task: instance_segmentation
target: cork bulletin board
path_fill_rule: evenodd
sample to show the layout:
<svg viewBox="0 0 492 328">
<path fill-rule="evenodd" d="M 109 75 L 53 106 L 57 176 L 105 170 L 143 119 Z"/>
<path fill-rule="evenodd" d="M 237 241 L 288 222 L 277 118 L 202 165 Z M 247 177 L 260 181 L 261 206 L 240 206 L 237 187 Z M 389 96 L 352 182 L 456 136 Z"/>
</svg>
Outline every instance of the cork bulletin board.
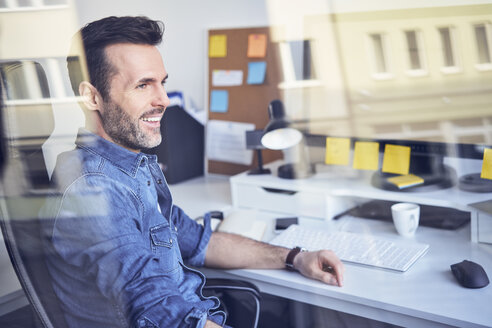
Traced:
<svg viewBox="0 0 492 328">
<path fill-rule="evenodd" d="M 281 68 L 278 44 L 272 43 L 268 27 L 259 27 L 255 28 L 245 28 L 209 30 L 208 35 L 210 41 L 213 36 L 226 39 L 226 49 L 222 49 L 226 55 L 212 56 L 208 52 L 208 88 L 209 110 L 208 114 L 209 120 L 220 120 L 255 124 L 256 129 L 263 129 L 268 122 L 268 106 L 271 101 L 280 97 L 278 85 L 281 80 Z M 246 165 L 214 160 L 208 160 L 208 172 L 231 175 L 243 172 L 257 166 L 256 151 L 251 165 Z M 213 86 L 212 81 L 212 74 L 215 70 L 234 70 L 243 72 L 242 84 L 233 86 Z M 251 62 L 264 62 L 266 66 L 263 83 L 248 84 L 248 69 Z M 211 91 L 227 91 L 228 97 L 228 103 L 227 110 L 220 112 L 211 109 Z M 264 55 L 256 56 L 251 54 L 251 47 L 248 48 L 248 38 L 252 35 L 266 35 L 266 45 Z M 279 151 L 264 150 L 262 152 L 264 164 L 280 159 L 283 154 Z"/>
</svg>

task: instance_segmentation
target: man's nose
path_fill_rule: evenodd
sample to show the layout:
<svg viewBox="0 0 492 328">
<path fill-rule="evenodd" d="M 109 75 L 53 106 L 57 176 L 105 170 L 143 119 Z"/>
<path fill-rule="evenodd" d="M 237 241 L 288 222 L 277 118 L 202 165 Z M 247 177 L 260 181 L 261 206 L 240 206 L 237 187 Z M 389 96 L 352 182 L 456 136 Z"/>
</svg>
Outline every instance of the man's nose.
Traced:
<svg viewBox="0 0 492 328">
<path fill-rule="evenodd" d="M 163 85 L 162 87 L 158 88 L 158 90 L 155 95 L 152 104 L 153 107 L 161 107 L 165 108 L 169 106 L 170 102 L 169 98 L 165 89 Z"/>
</svg>

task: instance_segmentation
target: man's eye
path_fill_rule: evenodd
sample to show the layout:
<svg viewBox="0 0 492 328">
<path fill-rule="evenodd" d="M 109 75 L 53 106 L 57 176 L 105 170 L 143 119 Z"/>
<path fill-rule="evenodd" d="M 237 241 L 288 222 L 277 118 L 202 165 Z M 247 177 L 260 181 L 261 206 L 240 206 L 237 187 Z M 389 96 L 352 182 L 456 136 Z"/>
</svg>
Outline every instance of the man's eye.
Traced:
<svg viewBox="0 0 492 328">
<path fill-rule="evenodd" d="M 167 80 L 165 80 L 161 82 L 161 86 L 162 84 L 164 86 L 167 82 Z"/>
<path fill-rule="evenodd" d="M 137 88 L 142 89 L 143 89 L 148 85 L 146 84 L 139 84 L 137 87 Z"/>
</svg>

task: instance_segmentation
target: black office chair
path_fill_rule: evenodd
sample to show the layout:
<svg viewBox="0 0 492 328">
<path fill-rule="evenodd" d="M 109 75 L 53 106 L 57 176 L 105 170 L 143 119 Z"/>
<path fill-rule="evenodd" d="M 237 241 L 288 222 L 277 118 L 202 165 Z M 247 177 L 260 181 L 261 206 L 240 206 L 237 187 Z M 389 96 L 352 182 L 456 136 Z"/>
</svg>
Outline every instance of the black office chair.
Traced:
<svg viewBox="0 0 492 328">
<path fill-rule="evenodd" d="M 62 328 L 67 326 L 59 301 L 52 287 L 51 278 L 45 260 L 51 253 L 45 246 L 43 239 L 50 235 L 49 231 L 44 231 L 46 225 L 41 225 L 38 213 L 46 197 L 52 196 L 49 179 L 41 149 L 43 143 L 53 131 L 54 121 L 51 105 L 38 106 L 33 110 L 22 108 L 28 115 L 16 120 L 5 116 L 2 103 L 0 107 L 0 116 L 8 124 L 22 124 L 48 122 L 40 127 L 44 132 L 28 137 L 19 136 L 18 131 L 22 131 L 22 126 L 10 127 L 8 139 L 4 137 L 3 124 L 0 124 L 0 166 L 6 162 L 2 179 L 2 196 L 0 200 L 0 223 L 6 247 L 15 272 L 36 316 L 35 327 L 54 328 Z M 218 296 L 224 305 L 224 309 L 229 315 L 227 324 L 237 328 L 257 326 L 260 310 L 260 293 L 254 285 L 245 281 L 221 279 L 209 279 L 204 289 L 204 294 Z M 0 81 L 0 92 L 10 82 L 6 78 L 21 76 L 23 68 L 27 65 L 34 67 L 42 85 L 48 85 L 46 76 L 40 64 L 32 61 L 19 61 L 0 64 L 0 70 L 2 77 Z M 12 191 L 7 189 L 16 181 L 25 188 Z M 7 112 L 13 115 L 19 115 L 16 108 L 8 108 Z M 5 154 L 6 149 L 12 154 Z M 25 168 L 19 170 L 19 165 Z M 19 183 L 21 178 L 25 183 Z"/>
<path fill-rule="evenodd" d="M 4 175 L 2 179 L 3 196 L 1 200 L 0 222 L 5 244 L 12 264 L 21 285 L 36 315 L 36 324 L 42 327 L 67 327 L 56 296 L 52 288 L 50 275 L 45 263 L 45 253 L 38 214 L 49 189 L 49 178 L 41 147 L 54 130 L 54 118 L 51 104 L 42 101 L 38 103 L 2 106 L 2 118 L 8 131 L 4 135 L 2 126 L 2 148 L 5 152 L 2 156 L 5 160 Z M 36 88 L 41 88 L 41 95 L 45 98 L 50 98 L 47 89 L 48 83 L 44 70 L 39 63 L 32 61 L 13 61 L 0 64 L 1 77 L 0 85 L 11 98 L 29 97 L 29 85 L 34 81 L 25 81 L 25 69 L 34 70 L 38 79 Z"/>
</svg>

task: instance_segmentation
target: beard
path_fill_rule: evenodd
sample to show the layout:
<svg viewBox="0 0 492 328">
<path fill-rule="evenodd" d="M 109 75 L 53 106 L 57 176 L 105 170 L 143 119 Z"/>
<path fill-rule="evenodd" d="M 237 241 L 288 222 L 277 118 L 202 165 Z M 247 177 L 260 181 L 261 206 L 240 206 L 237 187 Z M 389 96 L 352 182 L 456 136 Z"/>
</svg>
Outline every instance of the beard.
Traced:
<svg viewBox="0 0 492 328">
<path fill-rule="evenodd" d="M 150 110 L 137 119 L 133 118 L 114 102 L 110 101 L 111 102 L 105 102 L 105 110 L 101 114 L 102 126 L 107 135 L 116 143 L 126 148 L 134 150 L 138 150 L 155 147 L 161 143 L 162 139 L 161 133 L 159 127 L 146 131 L 140 127 L 139 123 L 142 116 L 165 112 L 163 108 L 158 108 Z"/>
</svg>

